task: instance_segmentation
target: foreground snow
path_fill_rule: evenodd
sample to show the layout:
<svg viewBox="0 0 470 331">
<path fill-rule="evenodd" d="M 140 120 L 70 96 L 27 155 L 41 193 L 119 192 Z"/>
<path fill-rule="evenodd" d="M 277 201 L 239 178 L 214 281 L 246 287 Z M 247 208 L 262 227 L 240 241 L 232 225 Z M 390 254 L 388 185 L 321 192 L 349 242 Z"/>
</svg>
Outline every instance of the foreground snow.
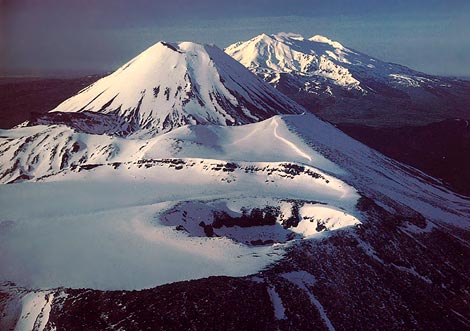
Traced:
<svg viewBox="0 0 470 331">
<path fill-rule="evenodd" d="M 239 184 L 216 183 L 220 179 L 202 175 L 189 183 L 184 178 L 191 178 L 195 173 L 171 178 L 167 169 L 151 169 L 143 171 L 163 179 L 144 179 L 144 174 L 139 178 L 124 178 L 125 174 L 113 174 L 109 176 L 99 173 L 80 179 L 46 183 L 28 183 L 0 186 L 0 194 L 2 198 L 1 214 L 2 224 L 1 237 L 0 276 L 2 280 L 9 280 L 23 286 L 45 288 L 62 286 L 73 287 L 88 287 L 102 289 L 139 289 L 175 281 L 205 277 L 212 275 L 226 275 L 239 276 L 254 273 L 282 255 L 281 245 L 255 247 L 243 245 L 226 237 L 214 238 L 194 237 L 159 223 L 159 214 L 167 210 L 177 201 L 197 198 L 199 201 L 224 196 L 242 206 L 250 205 L 251 196 L 274 195 L 295 198 L 302 193 L 289 192 L 288 187 L 283 187 L 282 180 L 275 180 L 274 185 L 249 184 L 253 179 L 241 179 Z M 332 199 L 308 187 L 313 183 L 307 183 L 303 190 L 303 197 L 321 201 Z M 313 229 L 308 230 L 301 224 L 298 231 L 310 236 L 316 233 Z M 352 218 L 338 227 L 354 225 L 358 221 Z M 22 208 L 18 208 L 18 201 L 27 201 Z M 354 195 L 345 204 L 354 205 Z"/>
<path fill-rule="evenodd" d="M 206 223 L 217 208 L 210 203 L 215 200 L 225 203 L 233 212 L 240 213 L 242 208 L 260 208 L 278 203 L 283 199 L 315 201 L 326 205 L 307 205 L 301 209 L 301 216 L 309 218 L 290 230 L 281 230 L 297 234 L 295 238 L 311 237 L 326 229 L 335 230 L 357 224 L 355 205 L 359 196 L 353 188 L 316 168 L 303 166 L 292 174 L 292 169 L 297 169 L 295 163 L 242 161 L 237 163 L 214 159 L 173 158 L 109 163 L 65 169 L 55 174 L 43 178 L 40 183 L 23 183 L 0 186 L 1 204 L 1 266 L 0 277 L 26 287 L 48 288 L 61 286 L 106 289 L 139 289 L 175 281 L 218 275 L 241 276 L 256 272 L 282 256 L 284 247 L 289 244 L 285 238 L 280 238 L 280 224 L 277 228 L 262 226 L 247 229 L 219 230 L 221 237 L 209 238 L 179 231 L 175 227 L 162 224 L 160 216 L 182 201 L 196 200 L 207 207 Z M 246 239 L 255 240 L 274 239 L 271 245 L 258 246 L 246 245 Z M 299 154 L 289 143 L 277 150 L 288 154 Z M 200 230 L 199 223 L 204 214 L 198 214 L 199 219 L 194 219 L 192 227 Z M 158 146 L 165 148 L 165 144 L 154 144 L 148 150 L 158 154 Z M 188 148 L 177 149 L 182 153 L 192 154 Z M 319 164 L 330 165 L 325 159 L 319 158 Z M 21 209 L 17 207 L 20 201 L 24 202 Z M 285 211 L 285 217 L 290 217 L 289 211 Z M 211 156 L 222 156 L 214 152 Z"/>
<path fill-rule="evenodd" d="M 134 289 L 150 287 L 174 281 L 218 275 L 240 276 L 256 272 L 282 256 L 284 248 L 294 240 L 311 238 L 361 223 L 356 207 L 360 192 L 372 198 L 389 210 L 399 214 L 403 208 L 413 208 L 432 221 L 466 227 L 465 218 L 468 202 L 439 186 L 435 180 L 393 161 L 358 143 L 312 115 L 273 117 L 260 123 L 240 127 L 188 126 L 148 140 L 135 140 L 70 133 L 50 142 L 46 149 L 50 150 L 66 141 L 70 144 L 76 139 L 82 145 L 81 158 L 61 169 L 42 165 L 55 163 L 55 155 L 45 153 L 41 144 L 50 133 L 49 128 L 40 127 L 3 131 L 6 146 L 24 138 L 22 132 L 28 132 L 34 138 L 14 155 L 18 164 L 37 152 L 42 162 L 31 174 L 38 183 L 29 182 L 0 186 L 1 204 L 0 277 L 24 286 L 46 288 L 62 286 L 104 289 Z M 216 237 L 206 238 L 200 223 L 211 224 L 214 211 L 223 211 L 235 217 L 242 214 L 242 209 L 264 208 L 278 205 L 280 212 L 276 226 L 224 227 L 214 230 Z M 280 224 L 292 215 L 292 205 L 290 201 L 298 201 L 300 222 L 288 228 Z M 91 150 L 112 151 L 98 159 L 89 155 Z M 258 241 L 262 246 L 250 245 Z M 101 149 L 91 146 L 102 145 Z"/>
</svg>

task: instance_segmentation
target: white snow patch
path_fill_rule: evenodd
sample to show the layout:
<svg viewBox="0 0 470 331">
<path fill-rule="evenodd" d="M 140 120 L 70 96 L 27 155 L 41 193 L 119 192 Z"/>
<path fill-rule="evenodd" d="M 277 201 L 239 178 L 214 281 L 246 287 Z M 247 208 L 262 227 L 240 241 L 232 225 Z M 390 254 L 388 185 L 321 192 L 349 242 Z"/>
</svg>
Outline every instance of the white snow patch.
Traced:
<svg viewBox="0 0 470 331">
<path fill-rule="evenodd" d="M 32 292 L 25 295 L 22 299 L 22 311 L 15 328 L 15 331 L 43 331 L 49 319 L 49 315 L 53 298 L 54 297 L 52 292 L 41 291 L 39 292 Z"/>
<path fill-rule="evenodd" d="M 308 296 L 311 302 L 317 309 L 322 319 L 327 327 L 329 331 L 334 331 L 335 329 L 333 325 L 328 317 L 324 308 L 317 298 L 312 294 L 311 290 L 308 289 L 307 286 L 313 286 L 316 280 L 311 274 L 305 271 L 294 271 L 292 272 L 282 274 L 282 278 L 283 277 L 304 291 Z"/>
<path fill-rule="evenodd" d="M 282 320 L 287 318 L 285 314 L 285 309 L 283 305 L 282 301 L 279 295 L 276 291 L 274 287 L 270 286 L 267 289 L 270 298 L 274 309 L 274 314 L 276 319 L 278 320 Z"/>
<path fill-rule="evenodd" d="M 283 142 L 290 147 L 300 155 L 305 158 L 309 161 L 312 161 L 312 159 L 309 155 L 305 153 L 296 146 L 295 144 L 288 140 L 278 134 L 277 130 L 279 126 L 278 120 L 275 116 L 272 121 L 272 122 L 274 126 L 274 136 L 278 139 Z"/>
<path fill-rule="evenodd" d="M 393 263 L 390 264 L 390 265 L 399 270 L 410 274 L 420 279 L 429 284 L 432 284 L 432 280 L 429 279 L 429 278 L 422 275 L 415 271 L 414 267 L 409 268 L 403 266 L 399 266 Z"/>
<path fill-rule="evenodd" d="M 403 228 L 403 229 L 405 232 L 414 234 L 425 233 L 429 233 L 434 229 L 436 228 L 436 224 L 435 226 L 432 222 L 426 221 L 426 226 L 425 228 L 421 228 L 411 223 L 407 222 Z"/>
<path fill-rule="evenodd" d="M 303 236 L 307 237 L 318 233 L 317 227 L 321 226 L 329 230 L 335 230 L 360 224 L 361 222 L 355 217 L 342 210 L 329 206 L 314 204 L 306 204 L 300 208 L 300 213 L 303 219 L 297 226 L 292 228 L 292 231 L 303 234 Z"/>
<path fill-rule="evenodd" d="M 411 76 L 402 74 L 390 74 L 389 76 L 395 80 L 398 84 L 410 87 L 414 87 L 416 88 L 421 86 L 420 83 L 420 81 Z"/>
<path fill-rule="evenodd" d="M 312 41 L 329 44 L 330 45 L 336 48 L 340 49 L 344 49 L 344 46 L 339 43 L 340 42 L 334 41 L 326 37 L 320 35 L 316 35 L 308 39 L 311 41 Z"/>
</svg>

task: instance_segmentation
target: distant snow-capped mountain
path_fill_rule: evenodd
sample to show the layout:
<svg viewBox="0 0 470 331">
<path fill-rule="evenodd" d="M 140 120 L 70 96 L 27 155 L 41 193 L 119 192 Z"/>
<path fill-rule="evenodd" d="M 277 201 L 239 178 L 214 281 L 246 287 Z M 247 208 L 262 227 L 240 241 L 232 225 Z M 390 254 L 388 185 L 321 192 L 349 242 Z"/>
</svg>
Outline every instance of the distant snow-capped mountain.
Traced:
<svg viewBox="0 0 470 331">
<path fill-rule="evenodd" d="M 217 47 L 186 42 L 175 44 L 158 42 L 110 75 L 101 79 L 60 104 L 46 116 L 42 116 L 33 123 L 43 124 L 63 121 L 54 113 L 81 113 L 86 121 L 92 120 L 96 122 L 96 116 L 91 116 L 90 113 L 106 114 L 106 133 L 114 131 L 122 136 L 138 132 L 152 135 L 168 131 L 173 128 L 188 124 L 202 124 L 237 125 L 259 121 L 280 113 L 297 113 L 301 112 L 292 102 L 252 74 Z M 77 117 L 73 114 L 67 117 Z"/>
<path fill-rule="evenodd" d="M 238 42 L 226 48 L 225 52 L 270 84 L 308 109 L 326 119 L 335 122 L 358 122 L 377 125 L 384 125 L 402 123 L 424 123 L 456 116 L 469 116 L 464 112 L 470 101 L 470 82 L 425 74 L 397 64 L 388 63 L 367 55 L 345 46 L 340 43 L 318 35 L 308 38 L 296 34 L 280 33 L 275 35 L 262 34 L 244 42 Z M 428 116 L 421 116 L 424 111 Z"/>
<path fill-rule="evenodd" d="M 339 43 L 318 35 L 305 40 L 301 35 L 279 33 L 271 36 L 262 34 L 246 42 L 240 42 L 227 47 L 225 51 L 234 58 L 272 84 L 279 83 L 282 73 L 289 73 L 304 77 L 313 77 L 324 80 L 330 83 L 347 88 L 365 92 L 361 84 L 348 69 L 345 65 L 350 64 L 371 66 L 375 60 L 346 48 Z M 315 86 L 310 86 L 306 84 L 306 89 L 312 91 L 316 90 Z"/>
</svg>

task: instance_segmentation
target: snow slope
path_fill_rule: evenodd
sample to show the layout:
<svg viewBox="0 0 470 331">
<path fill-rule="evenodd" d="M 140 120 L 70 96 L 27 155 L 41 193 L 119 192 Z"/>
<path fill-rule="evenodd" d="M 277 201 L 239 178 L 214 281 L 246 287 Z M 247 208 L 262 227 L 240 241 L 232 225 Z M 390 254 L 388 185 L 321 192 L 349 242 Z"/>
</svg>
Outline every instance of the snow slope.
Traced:
<svg viewBox="0 0 470 331">
<path fill-rule="evenodd" d="M 51 308 L 52 301 L 54 296 L 52 292 L 44 292 L 40 291 L 38 292 L 31 292 L 25 295 L 22 299 L 22 309 L 21 314 L 15 328 L 15 331 L 23 331 L 27 330 L 36 331 L 43 331 L 48 321 Z"/>
<path fill-rule="evenodd" d="M 4 145 L 18 146 L 19 142 L 31 137 L 28 148 L 11 147 L 18 153 L 2 154 L 2 164 L 19 164 L 24 168 L 28 163 L 28 155 L 38 155 L 44 165 L 34 171 L 28 182 L 0 186 L 1 205 L 0 248 L 3 253 L 0 257 L 0 280 L 14 280 L 18 285 L 45 288 L 61 286 L 106 289 L 133 289 L 150 287 L 174 281 L 218 275 L 245 275 L 258 271 L 282 256 L 284 249 L 297 240 L 317 237 L 361 223 L 361 216 L 356 207 L 361 195 L 371 198 L 394 214 L 409 214 L 409 210 L 416 210 L 436 225 L 450 224 L 468 228 L 469 201 L 442 188 L 436 180 L 381 155 L 354 140 L 312 115 L 274 116 L 260 123 L 229 127 L 206 125 L 185 126 L 150 139 L 126 139 L 104 135 L 76 134 L 63 127 L 34 127 L 2 131 Z M 267 205 L 279 209 L 275 224 L 248 227 L 234 226 L 213 227 L 214 237 L 207 237 L 205 225 L 213 224 L 216 213 L 224 212 L 234 219 L 240 218 L 244 210 L 264 209 Z M 80 140 L 80 156 L 70 158 L 75 163 L 50 170 L 46 165 L 54 162 L 56 156 L 51 151 Z M 50 129 L 69 133 L 53 140 Z M 298 214 L 290 225 L 288 219 Z"/>
<path fill-rule="evenodd" d="M 0 182 L 4 183 L 41 178 L 75 166 L 89 164 L 99 164 L 175 157 L 182 158 L 188 157 L 227 160 L 258 161 L 292 161 L 310 164 L 315 167 L 326 169 L 333 173 L 341 173 L 340 168 L 317 152 L 311 151 L 309 155 L 304 152 L 308 147 L 303 141 L 287 130 L 281 118 L 276 117 L 259 123 L 235 127 L 229 130 L 222 126 L 202 125 L 186 126 L 149 139 L 127 139 L 105 135 L 87 134 L 62 125 L 54 125 L 50 126 L 40 125 L 12 130 L 0 130 L 0 151 L 2 155 L 0 165 Z"/>
<path fill-rule="evenodd" d="M 1 205 L 0 258 L 0 279 L 13 281 L 24 286 L 45 288 L 61 286 L 107 289 L 129 289 L 144 288 L 175 281 L 218 275 L 240 276 L 256 272 L 281 256 L 290 232 L 294 235 L 291 239 L 322 235 L 325 230 L 335 230 L 358 224 L 355 207 L 358 196 L 353 188 L 313 168 L 306 168 L 292 174 L 288 165 L 277 162 L 239 162 L 236 167 L 222 160 L 192 159 L 162 159 L 136 162 L 70 169 L 46 178 L 41 183 L 23 183 L 0 186 Z M 281 220 L 272 226 L 255 226 L 247 231 L 232 229 L 214 230 L 220 237 L 208 238 L 200 234 L 178 230 L 175 225 L 161 221 L 161 215 L 168 215 L 168 210 L 185 201 L 188 206 L 194 201 L 207 206 L 207 215 L 192 212 L 194 208 L 178 209 L 188 212 L 188 230 L 199 229 L 199 222 L 211 223 L 212 211 L 222 210 L 216 204 L 228 205 L 233 212 L 240 214 L 242 206 L 251 209 L 280 204 L 286 206 L 285 200 L 307 200 L 312 209 L 318 203 L 330 211 L 320 215 L 309 209 L 301 212 L 301 217 L 309 217 L 313 221 L 304 221 L 290 229 L 281 228 Z M 272 240 L 269 245 L 251 246 L 249 242 Z M 341 221 L 329 223 L 330 216 L 340 216 Z M 18 208 L 19 201 L 26 202 L 22 208 Z M 290 217 L 289 210 L 285 210 L 285 218 Z"/>
<path fill-rule="evenodd" d="M 459 211 L 465 210 L 466 202 L 440 186 L 438 181 L 412 168 L 391 160 L 350 138 L 332 126 L 319 120 L 310 114 L 282 117 L 277 116 L 259 123 L 234 127 L 210 126 L 186 126 L 150 139 L 126 139 L 101 135 L 78 134 L 64 127 L 35 127 L 1 131 L 2 138 L 2 182 L 7 182 L 24 179 L 34 180 L 56 174 L 56 178 L 67 177 L 71 170 L 85 170 L 99 164 L 136 164 L 140 161 L 153 160 L 175 159 L 176 164 L 182 159 L 200 159 L 203 165 L 220 162 L 224 164 L 228 161 L 294 163 L 315 168 L 317 172 L 344 180 L 362 192 L 403 203 L 411 208 L 417 208 L 428 217 L 438 219 L 437 215 L 444 215 L 449 211 L 462 215 Z M 455 201 L 456 205 L 442 206 L 441 201 Z M 254 170 L 262 166 L 253 164 Z M 442 217 L 448 220 L 454 217 Z M 207 169 L 200 169 L 203 173 Z"/>
<path fill-rule="evenodd" d="M 60 104 L 52 112 L 82 113 L 87 112 L 103 114 L 118 117 L 114 132 L 121 135 L 128 135 L 133 133 L 151 135 L 169 131 L 173 128 L 188 124 L 207 124 L 236 125 L 259 121 L 281 113 L 298 113 L 302 111 L 288 99 L 247 71 L 238 63 L 215 46 L 201 45 L 189 42 L 174 44 L 159 41 L 110 75 L 101 79 Z"/>
</svg>

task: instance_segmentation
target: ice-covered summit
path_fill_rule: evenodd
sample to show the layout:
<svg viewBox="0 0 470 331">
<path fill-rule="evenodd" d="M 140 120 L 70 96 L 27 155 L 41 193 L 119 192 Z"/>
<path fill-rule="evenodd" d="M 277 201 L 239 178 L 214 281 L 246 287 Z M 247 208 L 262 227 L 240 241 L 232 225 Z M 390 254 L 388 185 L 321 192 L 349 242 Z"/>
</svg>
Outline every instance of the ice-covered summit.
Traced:
<svg viewBox="0 0 470 331">
<path fill-rule="evenodd" d="M 423 120 L 422 112 L 435 112 L 434 118 L 442 118 L 442 114 L 454 113 L 456 117 L 466 116 L 461 110 L 467 108 L 468 100 L 468 83 L 454 79 L 429 75 L 398 64 L 386 62 L 355 50 L 339 42 L 321 35 L 306 37 L 298 34 L 281 32 L 273 35 L 261 34 L 249 40 L 236 43 L 227 47 L 225 52 L 284 94 L 322 118 L 332 122 L 357 122 L 370 125 L 396 125 L 402 123 L 404 118 L 415 118 L 415 122 Z"/>
<path fill-rule="evenodd" d="M 81 113 L 87 114 L 96 113 L 118 117 L 116 131 L 126 135 L 134 133 L 152 135 L 167 131 L 186 124 L 204 124 L 235 125 L 256 122 L 280 113 L 297 113 L 302 112 L 295 104 L 251 73 L 236 61 L 215 46 L 184 42 L 177 44 L 160 41 L 131 60 L 110 75 L 89 86 L 56 107 L 52 112 Z"/>
<path fill-rule="evenodd" d="M 262 34 L 242 43 L 237 43 L 226 48 L 226 52 L 245 66 L 253 71 L 262 72 L 271 78 L 270 82 L 279 80 L 279 75 L 283 73 L 296 73 L 306 76 L 317 76 L 332 80 L 335 84 L 353 89 L 360 89 L 360 83 L 343 64 L 362 63 L 369 62 L 373 60 L 345 47 L 338 42 L 319 35 L 307 38 L 297 34 L 281 32 L 270 36 Z"/>
</svg>

